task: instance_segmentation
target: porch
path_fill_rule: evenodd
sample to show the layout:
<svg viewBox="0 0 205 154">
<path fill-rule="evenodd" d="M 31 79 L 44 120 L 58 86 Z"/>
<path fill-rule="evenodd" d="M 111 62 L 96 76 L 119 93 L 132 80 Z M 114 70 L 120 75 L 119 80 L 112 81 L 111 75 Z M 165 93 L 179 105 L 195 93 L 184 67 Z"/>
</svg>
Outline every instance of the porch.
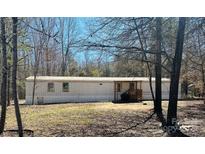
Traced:
<svg viewBox="0 0 205 154">
<path fill-rule="evenodd" d="M 137 102 L 142 100 L 143 98 L 142 81 L 115 81 L 114 84 L 114 98 L 113 102 Z"/>
</svg>

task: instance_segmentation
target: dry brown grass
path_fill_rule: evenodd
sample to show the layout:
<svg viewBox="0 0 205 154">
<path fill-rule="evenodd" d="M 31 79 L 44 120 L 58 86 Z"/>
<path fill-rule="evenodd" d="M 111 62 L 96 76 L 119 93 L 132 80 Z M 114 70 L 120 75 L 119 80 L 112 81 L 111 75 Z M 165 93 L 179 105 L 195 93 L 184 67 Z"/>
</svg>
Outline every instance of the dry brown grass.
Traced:
<svg viewBox="0 0 205 154">
<path fill-rule="evenodd" d="M 66 104 L 44 105 L 37 105 L 33 106 L 29 105 L 21 105 L 20 108 L 22 116 L 23 125 L 25 129 L 29 129 L 33 130 L 35 136 L 111 136 L 112 132 L 120 131 L 134 124 L 142 122 L 151 112 L 153 102 L 146 102 L 147 106 L 142 103 L 116 104 L 107 102 L 105 103 L 72 103 Z M 194 110 L 193 107 L 203 103 L 199 102 L 179 102 L 179 114 L 180 118 L 183 122 L 185 116 L 188 120 L 193 119 L 192 112 L 196 114 L 197 113 L 196 118 L 202 120 L 201 126 L 197 127 L 198 134 L 196 134 L 196 129 L 193 135 L 192 131 L 191 133 L 192 136 L 205 136 L 205 130 L 202 128 L 205 124 L 203 112 L 205 111 L 201 110 L 200 112 L 195 112 L 196 108 Z M 133 129 L 116 136 L 163 136 L 163 133 L 160 128 L 160 124 L 155 117 L 149 121 L 145 124 L 139 126 Z M 16 124 L 14 110 L 14 106 L 8 107 L 6 125 L 6 129 L 16 129 Z M 167 106 L 167 102 L 163 102 L 163 107 L 166 111 Z M 190 108 L 191 105 L 193 105 L 191 110 Z"/>
</svg>

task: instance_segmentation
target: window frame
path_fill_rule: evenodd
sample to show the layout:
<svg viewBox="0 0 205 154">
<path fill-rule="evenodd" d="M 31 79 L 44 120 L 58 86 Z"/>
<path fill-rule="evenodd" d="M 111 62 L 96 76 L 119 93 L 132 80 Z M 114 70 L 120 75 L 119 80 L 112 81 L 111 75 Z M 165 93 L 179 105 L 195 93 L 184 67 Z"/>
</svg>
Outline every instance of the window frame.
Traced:
<svg viewBox="0 0 205 154">
<path fill-rule="evenodd" d="M 51 93 L 54 92 L 55 92 L 55 83 L 53 82 L 48 82 L 47 87 L 47 92 L 50 92 L 48 93 L 52 92 Z M 52 84 L 53 86 L 51 91 L 51 87 L 48 86 Z"/>
</svg>

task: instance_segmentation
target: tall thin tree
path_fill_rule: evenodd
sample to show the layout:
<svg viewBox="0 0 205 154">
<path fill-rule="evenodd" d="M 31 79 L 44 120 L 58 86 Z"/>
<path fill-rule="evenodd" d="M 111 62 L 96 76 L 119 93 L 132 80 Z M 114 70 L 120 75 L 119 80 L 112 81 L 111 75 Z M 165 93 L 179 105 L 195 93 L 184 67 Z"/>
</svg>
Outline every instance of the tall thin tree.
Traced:
<svg viewBox="0 0 205 154">
<path fill-rule="evenodd" d="M 12 19 L 13 25 L 13 42 L 12 40 L 13 48 L 13 62 L 12 79 L 12 89 L 15 108 L 16 117 L 18 128 L 19 136 L 22 137 L 23 135 L 23 129 L 21 117 L 19 106 L 19 104 L 17 94 L 17 86 L 16 82 L 17 78 L 16 75 L 17 77 L 17 63 L 18 59 L 17 52 L 17 29 L 18 19 L 17 17 L 13 17 Z"/>
<path fill-rule="evenodd" d="M 161 88 L 162 90 L 161 82 L 162 84 L 161 79 L 161 49 L 161 32 L 162 20 L 159 16 L 157 19 L 156 17 L 156 55 L 155 74 L 156 79 L 155 84 L 155 95 L 154 106 L 154 110 L 157 115 L 161 115 L 162 113 L 162 108 L 161 103 L 162 99 L 162 95 Z"/>
<path fill-rule="evenodd" d="M 7 106 L 10 106 L 11 105 L 10 98 L 10 80 L 11 72 L 11 68 L 8 64 L 8 68 L 7 71 L 8 69 L 7 74 Z"/>
<path fill-rule="evenodd" d="M 168 111 L 167 116 L 167 128 L 169 129 L 168 134 L 173 135 L 171 134 L 175 134 L 178 132 L 177 119 L 177 105 L 178 97 L 179 81 L 181 65 L 183 49 L 184 35 L 185 32 L 186 18 L 182 17 L 178 19 L 180 20 L 179 21 L 177 35 L 176 43 L 175 54 L 173 61 L 172 67 L 171 78 L 170 88 L 169 99 Z"/>
<path fill-rule="evenodd" d="M 0 134 L 2 134 L 4 130 L 6 115 L 6 110 L 7 104 L 6 100 L 7 90 L 6 92 L 7 86 L 7 54 L 6 43 L 6 39 L 5 22 L 5 18 L 2 17 L 1 20 L 1 38 L 2 54 L 2 74 L 1 91 L 1 112 L 0 129 Z"/>
</svg>

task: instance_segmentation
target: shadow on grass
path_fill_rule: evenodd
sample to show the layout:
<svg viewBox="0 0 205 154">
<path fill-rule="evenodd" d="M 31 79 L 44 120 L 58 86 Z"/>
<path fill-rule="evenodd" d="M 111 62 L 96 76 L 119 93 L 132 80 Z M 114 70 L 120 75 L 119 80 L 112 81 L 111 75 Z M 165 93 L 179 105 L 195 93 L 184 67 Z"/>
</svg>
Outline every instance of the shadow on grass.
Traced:
<svg viewBox="0 0 205 154">
<path fill-rule="evenodd" d="M 18 135 L 18 130 L 14 129 L 7 129 L 9 130 L 4 130 L 3 136 L 10 137 L 17 137 Z M 29 129 L 24 129 L 23 131 L 24 137 L 34 137 L 34 131 Z"/>
</svg>

